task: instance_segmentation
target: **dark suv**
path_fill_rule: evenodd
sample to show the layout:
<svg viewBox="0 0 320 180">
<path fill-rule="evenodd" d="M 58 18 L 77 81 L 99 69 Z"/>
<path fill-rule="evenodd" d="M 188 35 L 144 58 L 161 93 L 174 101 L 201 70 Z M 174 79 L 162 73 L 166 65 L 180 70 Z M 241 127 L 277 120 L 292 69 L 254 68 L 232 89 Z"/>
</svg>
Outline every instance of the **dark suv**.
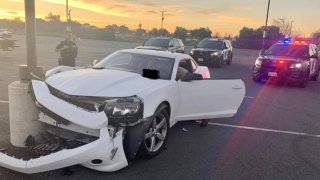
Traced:
<svg viewBox="0 0 320 180">
<path fill-rule="evenodd" d="M 143 46 L 136 47 L 136 49 L 142 49 L 153 50 L 166 51 L 182 53 L 185 53 L 185 47 L 181 39 L 166 37 L 155 37 L 148 39 L 143 45 Z"/>
<path fill-rule="evenodd" d="M 260 55 L 257 59 L 253 68 L 253 80 L 256 81 L 267 80 L 286 81 L 298 83 L 302 87 L 306 87 L 309 80 L 317 81 L 319 76 L 320 66 L 318 54 L 317 46 L 313 44 L 310 44 L 304 41 L 295 41 L 292 43 L 287 40 L 282 43 L 277 43 L 273 45 L 267 50 Z"/>
<path fill-rule="evenodd" d="M 218 67 L 219 68 L 225 63 L 229 65 L 231 64 L 233 56 L 233 48 L 230 42 L 231 41 L 225 40 L 208 38 L 201 41 L 200 42 L 196 47 L 191 50 L 190 55 L 191 56 L 196 60 L 198 64 L 203 65 Z"/>
</svg>

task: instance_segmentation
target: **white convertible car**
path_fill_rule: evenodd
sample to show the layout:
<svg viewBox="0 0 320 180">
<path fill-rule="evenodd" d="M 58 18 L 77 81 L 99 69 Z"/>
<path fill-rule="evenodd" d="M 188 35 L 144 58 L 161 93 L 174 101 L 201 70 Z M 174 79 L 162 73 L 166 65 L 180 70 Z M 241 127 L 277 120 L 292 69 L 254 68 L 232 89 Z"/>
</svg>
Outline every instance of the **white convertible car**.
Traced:
<svg viewBox="0 0 320 180">
<path fill-rule="evenodd" d="M 45 125 L 47 144 L 31 144 L 29 148 L 38 152 L 41 156 L 27 161 L 0 154 L 0 165 L 13 170 L 25 173 L 37 173 L 79 164 L 95 170 L 107 172 L 117 171 L 127 166 L 129 161 L 139 155 L 146 158 L 154 157 L 163 149 L 166 143 L 170 127 L 180 121 L 208 119 L 215 118 L 230 117 L 235 115 L 244 97 L 245 91 L 244 83 L 240 80 L 210 80 L 210 74 L 207 67 L 198 66 L 190 56 L 185 54 L 144 50 L 121 50 L 110 55 L 91 68 L 75 69 L 67 67 L 57 67 L 47 72 L 46 81 L 33 80 L 31 86 L 31 93 L 37 106 L 40 110 L 39 118 Z"/>
</svg>

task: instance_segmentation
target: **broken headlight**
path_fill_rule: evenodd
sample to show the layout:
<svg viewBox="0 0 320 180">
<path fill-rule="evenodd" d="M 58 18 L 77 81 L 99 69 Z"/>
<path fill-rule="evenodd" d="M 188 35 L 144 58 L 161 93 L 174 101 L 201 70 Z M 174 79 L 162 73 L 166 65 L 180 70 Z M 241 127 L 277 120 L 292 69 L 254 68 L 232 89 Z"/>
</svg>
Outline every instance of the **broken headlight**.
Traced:
<svg viewBox="0 0 320 180">
<path fill-rule="evenodd" d="M 126 98 L 116 98 L 108 100 L 105 101 L 105 105 L 104 110 L 108 118 L 109 122 L 109 124 L 114 125 L 118 125 L 116 124 L 123 123 L 127 124 L 129 123 L 133 123 L 137 121 L 141 118 L 142 118 L 143 109 L 143 105 L 142 100 L 137 97 L 128 97 Z"/>
</svg>

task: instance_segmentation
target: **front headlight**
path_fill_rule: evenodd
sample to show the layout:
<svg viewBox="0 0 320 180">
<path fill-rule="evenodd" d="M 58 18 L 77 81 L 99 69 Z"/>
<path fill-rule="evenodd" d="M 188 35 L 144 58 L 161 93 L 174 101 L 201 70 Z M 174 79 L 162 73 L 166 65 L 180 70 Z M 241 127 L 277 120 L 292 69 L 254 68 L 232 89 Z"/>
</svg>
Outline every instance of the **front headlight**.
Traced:
<svg viewBox="0 0 320 180">
<path fill-rule="evenodd" d="M 291 63 L 290 68 L 295 69 L 301 69 L 302 68 L 302 64 L 300 63 L 294 63 L 296 64 L 292 64 Z"/>
<path fill-rule="evenodd" d="M 192 55 L 194 54 L 194 50 L 192 49 L 190 52 L 191 56 Z"/>
<path fill-rule="evenodd" d="M 257 60 L 256 58 L 255 65 L 255 66 L 260 67 L 262 64 L 262 60 L 258 58 Z"/>
<path fill-rule="evenodd" d="M 218 56 L 219 54 L 219 52 L 213 52 L 212 51 L 211 56 Z"/>
<path fill-rule="evenodd" d="M 124 98 L 116 98 L 108 100 L 105 101 L 105 106 L 104 110 L 108 118 L 110 124 L 112 125 L 122 123 L 131 123 L 135 122 L 139 120 L 139 118 L 142 118 L 143 108 L 143 102 L 137 97 L 128 97 Z"/>
</svg>

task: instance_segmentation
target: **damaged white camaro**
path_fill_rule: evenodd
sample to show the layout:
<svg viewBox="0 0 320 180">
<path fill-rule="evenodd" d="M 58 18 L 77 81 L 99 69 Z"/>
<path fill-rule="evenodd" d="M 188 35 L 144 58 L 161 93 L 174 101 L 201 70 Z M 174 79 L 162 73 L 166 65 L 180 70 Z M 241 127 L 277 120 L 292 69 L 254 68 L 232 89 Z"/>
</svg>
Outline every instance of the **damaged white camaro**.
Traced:
<svg viewBox="0 0 320 180">
<path fill-rule="evenodd" d="M 245 91 L 244 83 L 240 80 L 210 80 L 210 74 L 207 67 L 198 66 L 189 55 L 176 53 L 142 50 L 121 50 L 110 55 L 91 68 L 75 69 L 64 67 L 57 67 L 47 72 L 46 81 L 33 80 L 30 90 L 36 104 L 40 111 L 39 120 L 45 124 L 45 136 L 46 143 L 29 143 L 30 148 L 38 152 L 40 156 L 30 160 L 21 160 L 0 153 L 0 166 L 24 173 L 37 173 L 61 168 L 79 164 L 98 171 L 111 172 L 127 167 L 129 161 L 133 159 L 138 155 L 149 158 L 157 155 L 164 148 L 168 136 L 169 128 L 179 121 L 208 119 L 213 118 L 230 117 L 235 115 L 244 97 Z"/>
</svg>

